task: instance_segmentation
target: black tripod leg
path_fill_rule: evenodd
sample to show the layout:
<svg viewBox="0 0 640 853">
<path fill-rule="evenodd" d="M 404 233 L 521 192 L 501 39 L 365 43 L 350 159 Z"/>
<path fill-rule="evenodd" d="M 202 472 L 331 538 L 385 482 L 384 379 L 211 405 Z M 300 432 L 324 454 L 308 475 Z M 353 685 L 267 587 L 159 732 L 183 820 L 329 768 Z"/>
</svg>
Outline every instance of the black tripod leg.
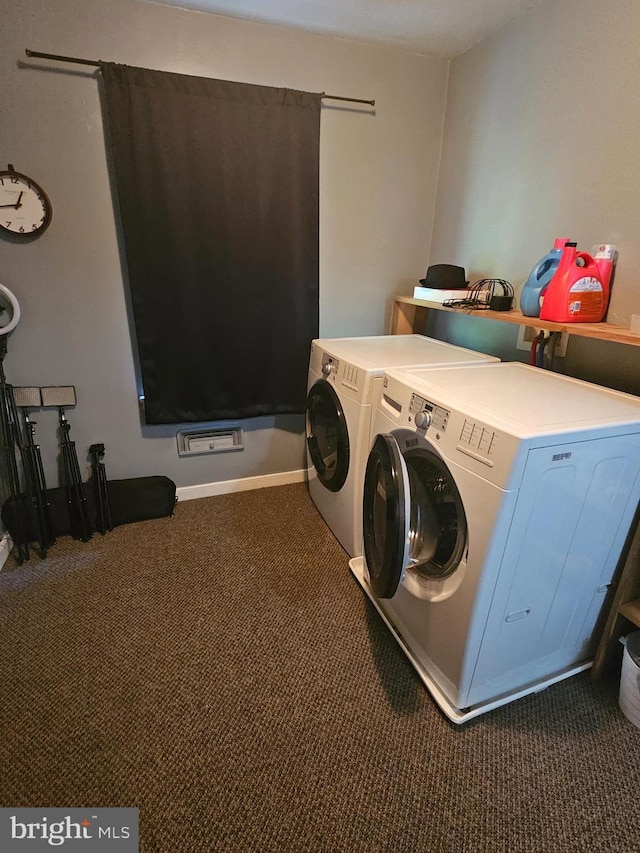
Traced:
<svg viewBox="0 0 640 853">
<path fill-rule="evenodd" d="M 21 449 L 29 490 L 31 494 L 36 520 L 37 537 L 39 542 L 40 556 L 44 559 L 48 547 L 55 541 L 50 514 L 50 508 L 44 471 L 39 447 L 35 441 L 35 422 L 30 419 L 28 410 L 23 408 L 25 444 Z"/>
<path fill-rule="evenodd" d="M 104 526 L 107 531 L 112 529 L 112 524 L 106 473 L 106 469 L 103 463 L 99 465 L 99 486 L 101 494 L 101 505 L 103 516 L 103 522 Z"/>
<path fill-rule="evenodd" d="M 104 454 L 105 448 L 104 443 L 97 443 L 90 446 L 89 451 L 92 467 L 94 493 L 95 495 L 96 517 L 96 529 L 103 534 L 112 529 L 112 524 L 105 465 L 100 460 L 100 456 Z"/>
<path fill-rule="evenodd" d="M 102 501 L 102 494 L 100 485 L 99 462 L 99 455 L 92 445 L 90 452 L 94 495 L 95 513 L 95 526 L 97 531 L 104 535 L 106 531 Z"/>
<path fill-rule="evenodd" d="M 40 500 L 42 509 L 43 525 L 45 536 L 46 548 L 55 543 L 53 532 L 53 527 L 51 519 L 51 512 L 41 454 L 38 446 L 36 446 L 34 451 L 35 461 L 35 465 L 39 487 Z"/>
<path fill-rule="evenodd" d="M 77 503 L 75 499 L 73 480 L 73 472 L 72 465 L 67 444 L 65 443 L 62 448 L 63 456 L 63 463 L 65 487 L 70 524 L 70 530 L 71 534 L 74 539 L 79 539 L 80 535 L 79 522 L 77 508 Z"/>
<path fill-rule="evenodd" d="M 73 443 L 73 455 L 75 466 L 75 472 L 82 528 L 82 541 L 88 541 L 92 535 L 91 526 L 89 518 L 87 504 L 82 477 L 75 447 L 75 443 Z"/>
<path fill-rule="evenodd" d="M 33 520 L 35 536 L 39 544 L 41 553 L 44 546 L 45 533 L 43 528 L 36 472 L 31 448 L 25 447 L 21 447 L 21 454 L 24 474 L 26 495 L 29 501 L 30 514 Z"/>
<path fill-rule="evenodd" d="M 73 492 L 78 521 L 79 538 L 83 541 L 88 541 L 91 537 L 91 532 L 81 474 L 75 446 L 75 442 L 69 442 L 69 457 L 72 474 Z"/>
</svg>

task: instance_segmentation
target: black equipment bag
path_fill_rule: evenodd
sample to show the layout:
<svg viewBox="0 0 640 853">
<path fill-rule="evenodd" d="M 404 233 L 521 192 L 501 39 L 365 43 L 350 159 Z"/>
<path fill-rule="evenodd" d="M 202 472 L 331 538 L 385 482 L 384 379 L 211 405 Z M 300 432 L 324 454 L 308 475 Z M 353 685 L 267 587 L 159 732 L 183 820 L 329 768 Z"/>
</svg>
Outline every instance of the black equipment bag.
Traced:
<svg viewBox="0 0 640 853">
<path fill-rule="evenodd" d="M 149 476 L 137 478 L 107 481 L 107 487 L 111 516 L 112 526 L 158 518 L 173 515 L 176 499 L 176 484 L 166 476 Z"/>
<path fill-rule="evenodd" d="M 170 478 L 160 475 L 108 481 L 107 485 L 112 527 L 172 515 L 176 501 L 176 485 Z M 29 498 L 23 496 L 11 497 L 4 503 L 1 513 L 2 522 L 16 544 L 21 544 L 17 538 L 21 529 L 20 520 L 28 532 L 28 542 L 37 540 L 33 515 L 29 505 Z M 47 490 L 53 536 L 71 535 L 71 526 L 65 486 Z M 83 484 L 88 514 L 92 530 L 96 530 L 96 512 L 94 484 L 91 479 Z"/>
</svg>

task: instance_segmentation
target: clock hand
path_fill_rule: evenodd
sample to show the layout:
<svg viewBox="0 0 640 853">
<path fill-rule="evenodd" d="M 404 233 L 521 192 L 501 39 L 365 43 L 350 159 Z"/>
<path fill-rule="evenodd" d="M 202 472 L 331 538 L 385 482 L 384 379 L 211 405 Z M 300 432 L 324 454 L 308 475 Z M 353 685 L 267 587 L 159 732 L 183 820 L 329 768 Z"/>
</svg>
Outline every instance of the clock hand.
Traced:
<svg viewBox="0 0 640 853">
<path fill-rule="evenodd" d="M 17 209 L 22 206 L 20 201 L 22 196 L 24 193 L 22 190 L 21 192 L 16 203 L 8 204 L 4 204 L 0 205 L 0 208 L 9 208 L 11 207 Z"/>
</svg>

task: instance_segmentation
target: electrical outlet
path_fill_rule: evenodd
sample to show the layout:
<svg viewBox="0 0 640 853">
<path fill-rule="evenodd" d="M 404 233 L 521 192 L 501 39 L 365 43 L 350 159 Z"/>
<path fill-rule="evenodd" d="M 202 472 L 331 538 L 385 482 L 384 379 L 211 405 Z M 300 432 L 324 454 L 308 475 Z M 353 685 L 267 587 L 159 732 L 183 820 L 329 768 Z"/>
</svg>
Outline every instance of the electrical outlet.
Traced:
<svg viewBox="0 0 640 853">
<path fill-rule="evenodd" d="M 516 343 L 516 348 L 521 350 L 530 351 L 532 342 L 537 336 L 541 330 L 540 328 L 533 326 L 520 326 Z M 555 347 L 553 351 L 554 357 L 558 357 L 562 358 L 566 356 L 567 346 L 568 346 L 569 334 L 564 332 L 555 332 L 551 333 L 556 337 Z"/>
</svg>

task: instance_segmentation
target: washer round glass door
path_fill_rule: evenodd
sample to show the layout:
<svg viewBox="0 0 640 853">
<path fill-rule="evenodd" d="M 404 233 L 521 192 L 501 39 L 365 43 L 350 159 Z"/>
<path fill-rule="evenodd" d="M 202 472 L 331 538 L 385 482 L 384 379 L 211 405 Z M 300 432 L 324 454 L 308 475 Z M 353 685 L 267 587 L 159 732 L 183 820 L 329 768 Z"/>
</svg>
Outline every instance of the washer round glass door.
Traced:
<svg viewBox="0 0 640 853">
<path fill-rule="evenodd" d="M 415 434 L 407 433 L 409 448 L 401 451 L 402 435 L 399 443 L 393 435 L 377 435 L 369 455 L 365 476 L 363 506 L 364 550 L 371 587 L 379 598 L 392 598 L 407 571 L 427 583 L 446 579 L 456 570 L 464 555 L 467 537 L 467 525 L 461 498 L 452 476 L 442 458 L 425 446 L 415 446 Z"/>
<path fill-rule="evenodd" d="M 367 461 L 365 473 L 363 501 L 363 520 L 364 550 L 370 585 L 374 593 L 380 598 L 391 598 L 395 592 L 408 557 L 409 534 L 407 520 L 410 514 L 409 491 L 407 468 L 397 443 L 392 436 L 378 434 L 375 439 Z"/>
<path fill-rule="evenodd" d="M 319 480 L 329 491 L 338 492 L 344 484 L 348 475 L 350 457 L 348 432 L 344 412 L 337 394 L 326 380 L 319 379 L 308 392 L 306 407 L 306 437 L 308 449 Z"/>
</svg>

